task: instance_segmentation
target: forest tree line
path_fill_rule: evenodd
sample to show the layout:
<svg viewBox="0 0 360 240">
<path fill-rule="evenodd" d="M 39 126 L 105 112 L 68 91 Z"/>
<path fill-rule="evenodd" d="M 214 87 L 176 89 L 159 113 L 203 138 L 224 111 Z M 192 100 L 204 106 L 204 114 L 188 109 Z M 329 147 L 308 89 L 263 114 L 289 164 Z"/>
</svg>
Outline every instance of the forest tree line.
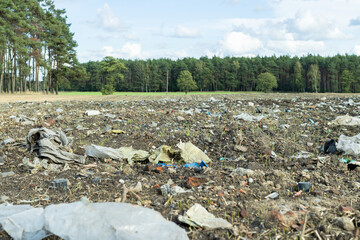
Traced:
<svg viewBox="0 0 360 240">
<path fill-rule="evenodd" d="M 228 57 L 223 58 L 217 57 L 186 58 L 175 60 L 165 58 L 141 60 L 132 60 L 120 59 L 109 56 L 100 61 L 91 61 L 80 64 L 77 59 L 76 54 L 77 43 L 73 40 L 74 33 L 70 32 L 70 25 L 67 21 L 65 9 L 56 9 L 53 0 L 0 0 L 0 93 L 5 92 L 9 93 L 31 91 L 55 92 L 62 91 L 99 91 L 104 88 L 119 91 L 154 92 L 178 91 L 182 89 L 178 85 L 179 75 L 186 70 L 186 75 L 195 81 L 195 86 L 198 91 L 254 91 L 258 89 L 257 84 L 258 77 L 262 74 L 268 73 L 275 77 L 277 82 L 274 91 L 289 92 L 360 92 L 360 57 L 356 55 L 339 55 L 328 57 L 316 55 L 310 55 L 299 57 L 284 56 Z"/>
<path fill-rule="evenodd" d="M 86 76 L 83 68 L 79 68 L 75 49 L 77 44 L 73 39 L 74 34 L 70 32 L 65 10 L 63 9 L 56 9 L 53 0 L 0 0 L 0 93 L 3 92 L 13 93 L 19 91 L 34 91 L 57 92 L 59 87 L 63 85 L 69 85 L 69 79 L 74 79 Z"/>
<path fill-rule="evenodd" d="M 70 86 L 62 90 L 85 91 L 98 91 L 106 84 L 113 85 L 116 91 L 155 92 L 178 91 L 177 80 L 181 72 L 185 70 L 189 71 L 196 83 L 198 91 L 256 91 L 256 78 L 262 73 L 270 73 L 276 77 L 277 85 L 275 91 L 288 92 L 360 92 L 360 57 L 356 55 L 338 55 L 330 57 L 324 57 L 317 55 L 309 55 L 301 57 L 280 56 L 262 57 L 227 57 L 223 58 L 217 57 L 187 58 L 175 60 L 168 59 L 134 60 L 117 59 L 112 57 L 106 57 L 101 61 L 90 61 L 81 65 L 86 69 L 87 77 L 82 79 L 72 80 Z"/>
</svg>

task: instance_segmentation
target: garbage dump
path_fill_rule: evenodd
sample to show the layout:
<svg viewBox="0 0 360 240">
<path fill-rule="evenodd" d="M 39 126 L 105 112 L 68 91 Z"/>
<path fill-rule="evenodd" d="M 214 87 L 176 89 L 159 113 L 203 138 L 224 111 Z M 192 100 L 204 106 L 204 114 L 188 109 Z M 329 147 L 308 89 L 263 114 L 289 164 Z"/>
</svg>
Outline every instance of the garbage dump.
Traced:
<svg viewBox="0 0 360 240">
<path fill-rule="evenodd" d="M 137 235 L 132 229 L 149 239 L 216 239 L 353 239 L 359 238 L 360 214 L 358 204 L 360 197 L 359 129 L 358 125 L 330 124 L 338 117 L 348 114 L 349 123 L 355 122 L 359 115 L 360 97 L 355 94 L 299 94 L 286 93 L 249 94 L 238 93 L 232 94 L 161 96 L 107 96 L 87 97 L 79 101 L 67 95 L 65 101 L 52 101 L 56 96 L 48 95 L 42 100 L 22 102 L 0 103 L 0 239 L 39 239 L 43 237 L 69 239 L 91 238 L 87 233 L 98 239 L 124 238 L 135 239 Z M 95 203 L 77 202 L 85 196 Z M 24 119 L 17 121 L 15 117 L 26 116 L 29 123 Z M 121 207 L 131 203 L 128 211 Z M 4 215 L 10 208 L 13 213 Z M 107 236 L 99 235 L 98 229 Z M 70 227 L 64 227 L 65 220 Z"/>
</svg>

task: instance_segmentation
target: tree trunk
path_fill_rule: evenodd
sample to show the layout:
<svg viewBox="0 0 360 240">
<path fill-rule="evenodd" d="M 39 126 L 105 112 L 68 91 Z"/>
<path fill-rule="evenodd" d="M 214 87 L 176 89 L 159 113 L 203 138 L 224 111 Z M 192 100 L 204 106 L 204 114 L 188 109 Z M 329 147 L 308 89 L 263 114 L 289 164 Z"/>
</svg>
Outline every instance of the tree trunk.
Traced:
<svg viewBox="0 0 360 240">
<path fill-rule="evenodd" d="M 15 76 L 14 72 L 16 71 L 16 54 L 14 51 L 12 62 L 13 60 L 13 66 L 11 76 L 11 93 L 14 93 L 15 91 Z"/>
<path fill-rule="evenodd" d="M 0 93 L 4 92 L 3 91 L 3 76 L 5 68 L 5 48 L 2 52 L 1 57 L 1 62 L 0 77 Z"/>
<path fill-rule="evenodd" d="M 36 80 L 35 91 L 38 92 L 39 92 L 39 67 L 40 67 L 37 59 L 36 62 L 36 72 L 35 76 Z"/>
</svg>

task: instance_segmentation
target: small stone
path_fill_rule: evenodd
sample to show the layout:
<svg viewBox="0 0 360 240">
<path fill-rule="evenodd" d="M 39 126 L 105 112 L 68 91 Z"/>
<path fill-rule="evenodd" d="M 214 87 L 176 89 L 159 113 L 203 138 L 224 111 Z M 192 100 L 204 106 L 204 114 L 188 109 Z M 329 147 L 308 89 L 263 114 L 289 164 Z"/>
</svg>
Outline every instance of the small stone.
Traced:
<svg viewBox="0 0 360 240">
<path fill-rule="evenodd" d="M 121 180 L 120 178 L 119 183 L 124 184 L 125 182 L 122 178 Z"/>
<path fill-rule="evenodd" d="M 168 168 L 168 172 L 172 174 L 175 174 L 176 173 L 176 169 L 174 168 Z"/>
<path fill-rule="evenodd" d="M 177 116 L 177 120 L 180 121 L 185 121 L 185 118 L 181 116 Z"/>
<path fill-rule="evenodd" d="M 239 145 L 235 145 L 234 148 L 235 151 L 244 152 L 248 151 L 247 150 L 247 147 Z"/>
<path fill-rule="evenodd" d="M 336 225 L 341 228 L 348 231 L 352 231 L 355 230 L 355 227 L 352 221 L 349 217 L 338 217 L 334 219 L 334 221 L 335 225 Z"/>
<path fill-rule="evenodd" d="M 236 175 L 241 176 L 245 175 L 248 176 L 252 176 L 254 173 L 254 171 L 250 169 L 247 169 L 239 167 L 240 168 L 236 168 L 235 171 L 234 169 L 230 175 Z"/>
<path fill-rule="evenodd" d="M 142 186 L 141 182 L 138 182 L 136 185 L 136 186 L 130 188 L 131 191 L 136 192 L 141 192 L 142 190 Z"/>
<path fill-rule="evenodd" d="M 61 179 L 57 179 L 51 182 L 50 184 L 50 188 L 57 189 L 61 189 L 61 188 L 65 190 L 66 188 L 67 190 L 68 183 L 70 183 L 68 179 L 63 179 L 63 178 Z"/>
</svg>

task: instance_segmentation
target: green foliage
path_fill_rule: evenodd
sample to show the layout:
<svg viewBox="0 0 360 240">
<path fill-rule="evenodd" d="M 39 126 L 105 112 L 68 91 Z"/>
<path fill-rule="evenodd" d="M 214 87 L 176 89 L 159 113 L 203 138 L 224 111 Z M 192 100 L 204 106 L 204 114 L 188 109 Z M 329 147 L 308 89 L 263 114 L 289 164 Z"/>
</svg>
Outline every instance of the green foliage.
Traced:
<svg viewBox="0 0 360 240">
<path fill-rule="evenodd" d="M 103 95 L 112 95 L 115 91 L 114 87 L 110 84 L 108 84 L 104 85 L 101 89 L 102 96 Z"/>
<path fill-rule="evenodd" d="M 275 88 L 277 88 L 277 82 L 276 78 L 272 73 L 266 72 L 265 73 L 261 73 L 256 80 L 256 89 L 257 91 L 270 92 Z"/>
<path fill-rule="evenodd" d="M 302 73 L 303 69 L 301 63 L 298 61 L 297 60 L 294 66 L 294 71 L 295 85 L 296 89 L 300 92 L 304 92 L 305 90 L 305 84 L 304 79 L 302 75 Z"/>
<path fill-rule="evenodd" d="M 319 89 L 320 83 L 320 73 L 319 68 L 317 64 L 311 64 L 309 68 L 308 75 L 309 80 L 310 78 L 311 84 L 311 90 L 316 92 L 317 93 Z"/>
<path fill-rule="evenodd" d="M 341 75 L 341 82 L 343 91 L 341 92 L 348 93 L 352 92 L 350 90 L 351 85 L 354 81 L 354 77 L 352 73 L 348 70 L 344 70 Z"/>
<path fill-rule="evenodd" d="M 197 89 L 197 87 L 196 83 L 193 79 L 191 74 L 188 70 L 185 70 L 181 71 L 177 80 L 177 85 L 180 90 L 180 91 L 184 91 L 187 95 L 187 92 L 192 91 Z"/>
<path fill-rule="evenodd" d="M 71 85 L 68 76 L 69 70 L 69 66 L 74 67 L 78 65 L 75 48 L 77 44 L 73 39 L 74 34 L 70 32 L 65 10 L 60 10 L 55 8 L 54 1 L 50 0 L 43 1 L 33 0 L 22 1 L 18 0 L 1 0 L 0 5 L 0 72 L 4 73 L 5 77 L 1 74 L 0 81 L 0 93 L 4 91 L 13 93 L 15 90 L 26 91 L 40 91 L 40 71 L 44 76 L 42 86 L 45 91 L 57 92 L 59 87 L 63 89 L 69 89 Z"/>
</svg>

